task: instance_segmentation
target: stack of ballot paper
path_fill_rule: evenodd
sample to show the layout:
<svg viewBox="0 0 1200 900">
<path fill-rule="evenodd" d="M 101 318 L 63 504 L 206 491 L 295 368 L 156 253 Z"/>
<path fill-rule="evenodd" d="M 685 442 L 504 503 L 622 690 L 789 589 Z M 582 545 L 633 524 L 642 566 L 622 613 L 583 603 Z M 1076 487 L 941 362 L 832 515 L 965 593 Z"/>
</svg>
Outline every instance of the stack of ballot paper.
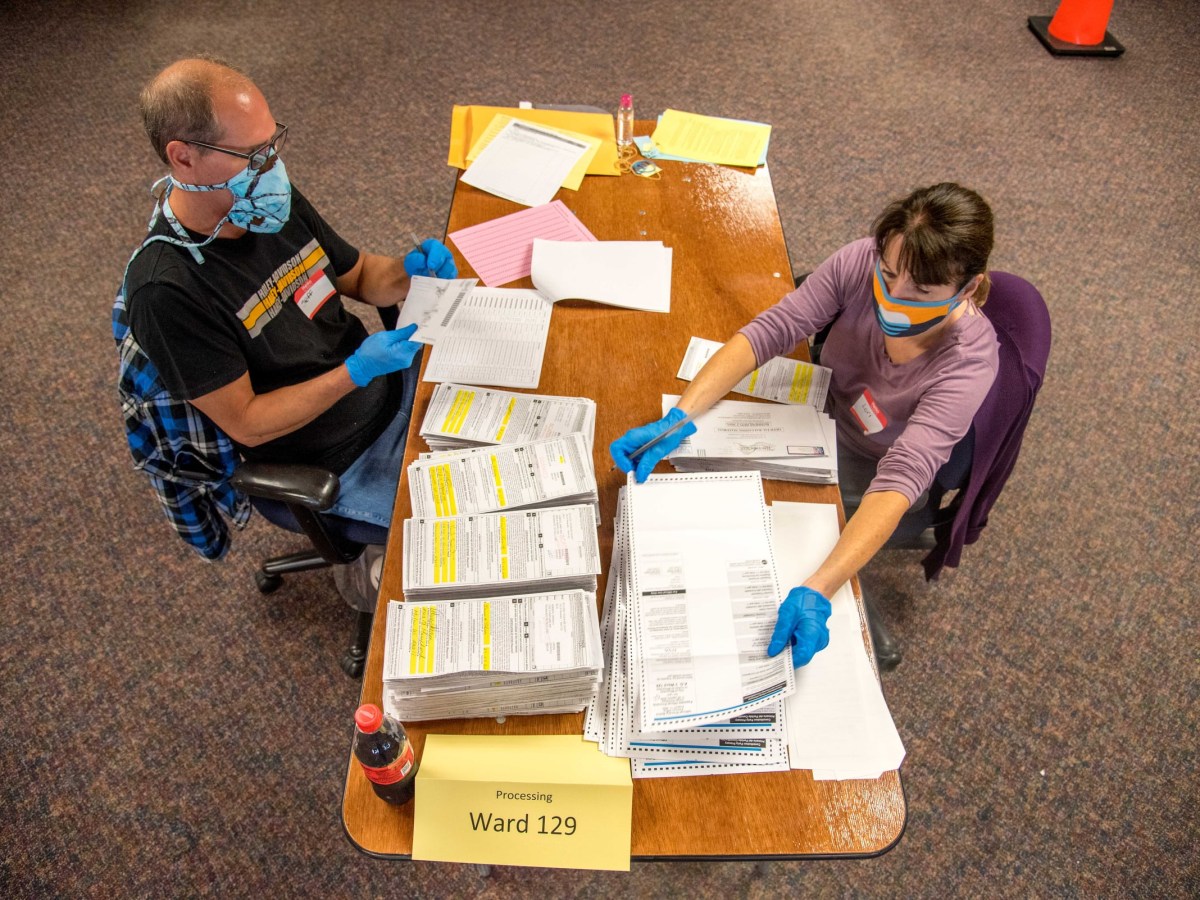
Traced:
<svg viewBox="0 0 1200 900">
<path fill-rule="evenodd" d="M 784 405 L 723 399 L 694 419 L 697 431 L 667 457 L 678 472 L 700 472 L 758 470 L 765 479 L 830 484 L 837 483 L 836 428 L 832 418 L 808 405 Z M 663 415 L 679 403 L 679 395 L 662 395 Z"/>
<path fill-rule="evenodd" d="M 574 591 L 437 602 L 393 601 L 388 603 L 383 670 L 383 704 L 386 712 L 404 722 L 433 719 L 577 712 L 589 704 L 602 679 L 603 656 L 594 593 Z"/>
<path fill-rule="evenodd" d="M 700 476 L 651 476 L 646 485 L 674 484 L 666 495 L 653 489 L 647 498 L 636 496 L 644 485 L 624 487 L 619 498 L 612 559 L 601 622 L 607 682 L 588 706 L 583 735 L 608 755 L 630 757 L 634 778 L 781 770 L 787 768 L 812 769 L 815 780 L 875 778 L 900 766 L 905 754 L 866 648 L 858 607 L 847 584 L 831 597 L 830 643 L 805 666 L 793 671 L 788 650 L 778 656 L 794 679 L 794 690 L 766 666 L 765 649 L 774 626 L 779 598 L 767 595 L 777 587 L 781 596 L 808 577 L 831 551 L 839 535 L 836 505 L 778 502 L 768 509 L 747 495 L 739 483 L 756 477 L 751 473 Z M 725 704 L 727 718 L 719 722 L 693 713 Z M 722 700 L 718 692 L 740 681 L 733 669 L 741 668 L 740 686 Z M 671 548 L 668 528 L 677 532 L 679 546 Z M 757 559 L 767 532 L 766 557 Z M 733 648 L 719 653 L 722 636 Z"/>
<path fill-rule="evenodd" d="M 446 517 L 515 509 L 528 509 L 586 503 L 598 508 L 597 488 L 591 452 L 582 434 L 575 432 L 568 435 L 516 444 L 433 453 L 412 463 L 407 469 L 413 513 L 417 518 Z"/>
<path fill-rule="evenodd" d="M 403 521 L 403 589 L 406 600 L 436 600 L 503 595 L 519 591 L 537 591 L 581 589 L 596 592 L 596 576 L 601 570 L 594 508 L 588 504 L 444 518 L 416 518 Z"/>
<path fill-rule="evenodd" d="M 760 475 L 753 472 L 694 475 L 652 475 L 643 485 L 629 483 L 620 494 L 602 629 L 608 684 L 589 705 L 583 734 L 609 755 L 631 758 L 634 778 L 785 770 L 788 765 L 783 701 L 794 689 L 794 672 L 787 652 L 770 659 L 765 653 L 775 621 L 780 593 Z"/>
<path fill-rule="evenodd" d="M 433 451 L 493 445 L 520 443 L 560 436 L 576 432 L 582 434 L 589 451 L 593 444 L 597 404 L 589 398 L 514 393 L 462 384 L 442 383 L 434 391 L 419 433 Z"/>
</svg>

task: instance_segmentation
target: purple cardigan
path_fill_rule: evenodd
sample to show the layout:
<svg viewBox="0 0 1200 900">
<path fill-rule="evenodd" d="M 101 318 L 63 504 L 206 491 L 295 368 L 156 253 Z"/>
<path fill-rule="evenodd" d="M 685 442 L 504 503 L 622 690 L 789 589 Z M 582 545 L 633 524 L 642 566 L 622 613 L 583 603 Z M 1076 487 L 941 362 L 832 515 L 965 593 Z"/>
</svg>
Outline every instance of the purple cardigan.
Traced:
<svg viewBox="0 0 1200 900">
<path fill-rule="evenodd" d="M 972 466 L 968 481 L 956 500 L 957 510 L 952 520 L 935 526 L 936 546 L 923 561 L 927 579 L 936 579 L 944 566 L 958 566 L 964 545 L 976 542 L 988 520 L 988 515 L 1014 467 L 1034 403 L 1044 377 L 1051 343 L 1051 324 L 1046 304 L 1037 289 L 1020 277 L 1002 272 L 991 272 L 992 288 L 982 310 L 991 322 L 999 341 L 999 367 L 994 383 L 974 417 L 975 440 Z M 940 506 L 936 483 L 928 500 L 935 510 Z"/>
</svg>

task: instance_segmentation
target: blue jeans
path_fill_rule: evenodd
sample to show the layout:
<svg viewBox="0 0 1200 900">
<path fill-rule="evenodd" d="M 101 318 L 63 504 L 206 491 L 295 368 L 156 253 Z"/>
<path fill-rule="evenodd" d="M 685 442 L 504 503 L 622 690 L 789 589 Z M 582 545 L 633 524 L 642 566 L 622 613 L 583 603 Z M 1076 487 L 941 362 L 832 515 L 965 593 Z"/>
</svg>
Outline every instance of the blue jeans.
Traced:
<svg viewBox="0 0 1200 900">
<path fill-rule="evenodd" d="M 394 419 L 372 444 L 361 454 L 339 478 L 340 488 L 338 496 L 328 514 L 363 521 L 386 528 L 390 526 L 397 488 L 402 468 L 407 435 L 419 373 L 419 356 L 410 367 L 403 371 L 403 401 Z"/>
</svg>

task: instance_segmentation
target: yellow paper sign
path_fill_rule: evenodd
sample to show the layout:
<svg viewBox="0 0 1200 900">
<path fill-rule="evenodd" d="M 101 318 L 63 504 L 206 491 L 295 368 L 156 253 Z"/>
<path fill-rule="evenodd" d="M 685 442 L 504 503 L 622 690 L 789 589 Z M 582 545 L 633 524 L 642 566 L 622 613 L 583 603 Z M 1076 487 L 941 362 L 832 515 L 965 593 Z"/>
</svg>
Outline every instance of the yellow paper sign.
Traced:
<svg viewBox="0 0 1200 900">
<path fill-rule="evenodd" d="M 587 168 L 588 175 L 620 175 L 613 116 L 607 114 L 554 110 L 454 105 L 453 111 L 447 164 L 464 170 L 467 166 L 467 155 L 496 115 L 503 114 L 519 120 L 564 129 L 601 140 L 601 145 Z"/>
<path fill-rule="evenodd" d="M 413 846 L 413 859 L 469 863 L 628 871 L 630 867 L 630 839 L 632 788 L 628 759 L 605 757 L 595 745 L 576 735 L 432 735 L 427 736 L 416 782 Z"/>
</svg>

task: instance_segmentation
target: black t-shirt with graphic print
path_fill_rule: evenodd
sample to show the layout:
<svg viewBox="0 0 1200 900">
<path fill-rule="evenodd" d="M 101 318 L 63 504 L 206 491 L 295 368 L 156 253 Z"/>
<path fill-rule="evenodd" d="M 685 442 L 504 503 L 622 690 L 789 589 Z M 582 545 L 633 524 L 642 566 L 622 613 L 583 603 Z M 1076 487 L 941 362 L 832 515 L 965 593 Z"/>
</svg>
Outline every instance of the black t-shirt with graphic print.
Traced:
<svg viewBox="0 0 1200 900">
<path fill-rule="evenodd" d="M 368 335 L 362 323 L 344 307 L 334 287 L 338 276 L 351 270 L 360 253 L 335 233 L 294 186 L 289 221 L 275 235 L 249 232 L 236 239 L 217 239 L 200 250 L 205 262 L 198 264 L 189 250 L 160 240 L 149 244 L 132 260 L 125 281 L 130 329 L 171 393 L 189 401 L 226 385 L 248 372 L 256 394 L 309 380 L 342 364 Z M 307 425 L 256 447 L 238 447 L 246 459 L 318 464 L 341 474 L 390 423 L 403 401 L 401 373 L 374 379 L 367 387 L 352 391 Z M 178 237 L 162 215 L 151 233 Z M 189 232 L 194 241 L 206 236 Z"/>
</svg>

